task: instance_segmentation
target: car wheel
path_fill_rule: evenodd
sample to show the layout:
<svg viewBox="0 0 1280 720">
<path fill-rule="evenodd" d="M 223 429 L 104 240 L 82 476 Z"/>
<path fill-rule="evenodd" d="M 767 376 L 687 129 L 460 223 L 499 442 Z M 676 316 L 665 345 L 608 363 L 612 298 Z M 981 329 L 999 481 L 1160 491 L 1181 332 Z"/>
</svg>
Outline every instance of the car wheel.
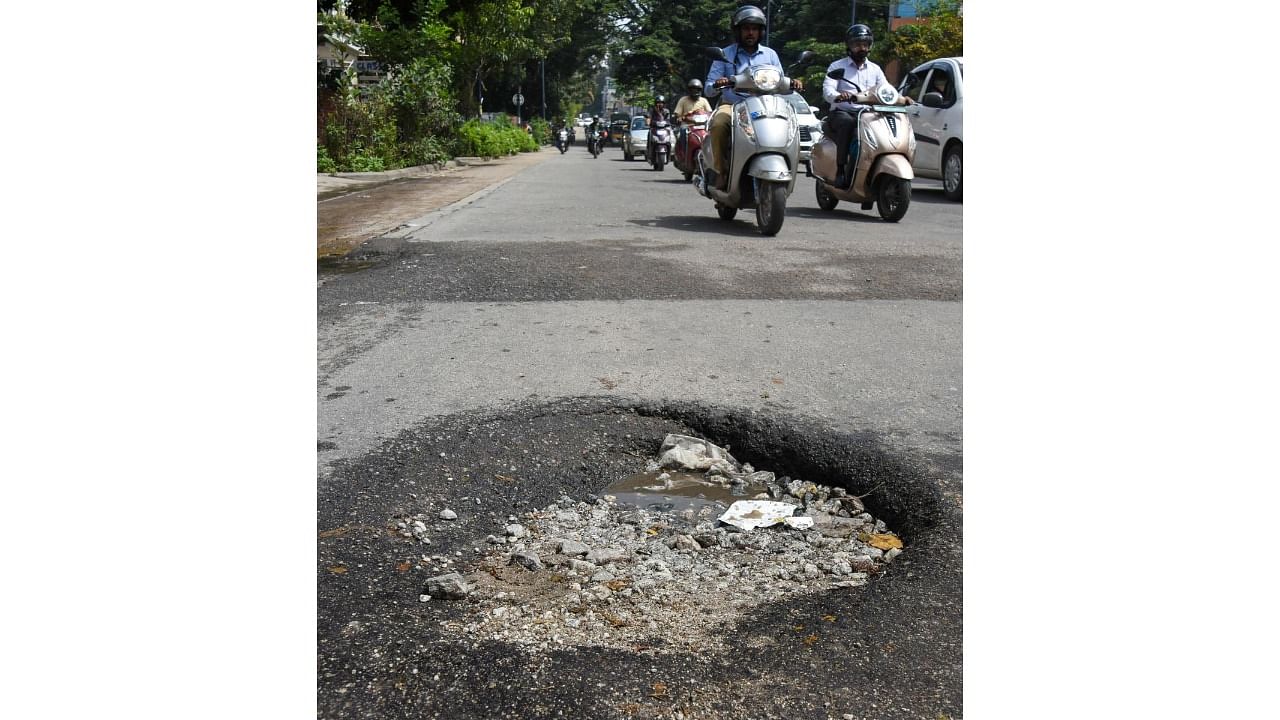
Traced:
<svg viewBox="0 0 1280 720">
<path fill-rule="evenodd" d="M 962 200 L 962 145 L 957 145 L 947 151 L 943 163 L 943 173 L 944 194 L 949 199 L 957 201 Z"/>
</svg>

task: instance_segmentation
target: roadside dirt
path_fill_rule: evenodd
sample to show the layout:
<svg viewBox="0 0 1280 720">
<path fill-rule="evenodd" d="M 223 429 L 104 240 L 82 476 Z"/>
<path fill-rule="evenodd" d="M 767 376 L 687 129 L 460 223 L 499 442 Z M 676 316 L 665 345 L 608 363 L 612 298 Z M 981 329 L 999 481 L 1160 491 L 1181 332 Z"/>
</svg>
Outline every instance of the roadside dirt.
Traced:
<svg viewBox="0 0 1280 720">
<path fill-rule="evenodd" d="M 470 165 L 395 179 L 384 183 L 352 184 L 348 194 L 317 200 L 317 227 L 318 259 L 345 255 L 365 241 L 389 231 L 408 221 L 463 199 L 550 157 L 556 153 L 545 150 L 535 153 L 526 153 L 477 165 Z"/>
</svg>

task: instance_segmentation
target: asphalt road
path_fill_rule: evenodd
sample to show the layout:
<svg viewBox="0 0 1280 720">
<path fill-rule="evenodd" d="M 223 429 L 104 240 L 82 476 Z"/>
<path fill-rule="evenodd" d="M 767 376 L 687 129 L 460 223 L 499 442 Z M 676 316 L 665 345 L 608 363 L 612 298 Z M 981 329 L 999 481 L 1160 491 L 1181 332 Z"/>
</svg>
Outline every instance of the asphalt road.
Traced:
<svg viewBox="0 0 1280 720">
<path fill-rule="evenodd" d="M 549 149 L 511 178 L 402 224 L 320 271 L 318 286 L 320 717 L 764 717 L 955 718 L 961 715 L 961 205 L 944 200 L 938 183 L 919 180 L 906 219 L 894 225 L 844 202 L 832 213 L 817 208 L 811 179 L 799 179 L 778 237 L 761 237 L 749 209 L 728 223 L 672 169 L 659 173 L 611 148 L 595 160 L 579 145 L 563 155 Z M 665 431 L 703 434 L 756 464 L 868 492 L 867 508 L 896 526 L 908 545 L 894 569 L 864 588 L 765 609 L 727 632 L 766 633 L 810 612 L 842 618 L 819 646 L 698 658 L 578 648 L 536 658 L 513 646 L 464 647 L 439 628 L 462 608 L 415 602 L 423 578 L 399 570 L 415 552 L 386 529 L 392 517 L 474 500 L 476 516 L 438 530 L 434 551 L 459 552 L 522 509 L 599 490 L 660 442 Z M 492 476 L 519 467 L 519 488 L 497 487 Z M 654 677 L 680 692 L 653 698 Z"/>
</svg>

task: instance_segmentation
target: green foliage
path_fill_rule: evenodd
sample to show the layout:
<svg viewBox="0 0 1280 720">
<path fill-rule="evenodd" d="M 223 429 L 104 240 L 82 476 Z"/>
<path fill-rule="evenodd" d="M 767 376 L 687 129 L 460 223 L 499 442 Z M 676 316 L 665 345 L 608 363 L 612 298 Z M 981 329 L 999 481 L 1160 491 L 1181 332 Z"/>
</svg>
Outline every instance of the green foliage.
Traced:
<svg viewBox="0 0 1280 720">
<path fill-rule="evenodd" d="M 458 133 L 459 141 L 458 150 L 462 155 L 488 157 L 511 155 L 520 152 L 532 152 L 538 150 L 538 143 L 525 131 L 509 121 L 486 122 L 472 119 L 461 126 Z"/>
<path fill-rule="evenodd" d="M 317 172 L 322 173 L 330 173 L 337 172 L 337 166 L 333 159 L 331 158 L 323 145 L 317 145 Z"/>
<path fill-rule="evenodd" d="M 918 5 L 919 17 L 926 18 L 927 22 L 902 27 L 891 36 L 886 50 L 903 62 L 903 71 L 908 71 L 917 65 L 933 58 L 963 56 L 963 20 L 959 13 L 963 5 L 957 0 L 934 0 L 930 3 Z"/>
<path fill-rule="evenodd" d="M 532 129 L 532 135 L 536 144 L 543 145 L 551 143 L 551 129 L 550 124 L 539 117 L 535 117 L 530 120 L 530 125 Z"/>
</svg>

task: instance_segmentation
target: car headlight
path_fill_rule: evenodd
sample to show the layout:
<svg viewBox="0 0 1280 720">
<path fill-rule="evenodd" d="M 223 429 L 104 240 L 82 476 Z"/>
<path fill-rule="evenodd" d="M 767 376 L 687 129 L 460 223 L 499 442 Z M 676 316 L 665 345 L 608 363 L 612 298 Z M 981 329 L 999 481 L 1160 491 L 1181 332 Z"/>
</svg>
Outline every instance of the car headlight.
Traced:
<svg viewBox="0 0 1280 720">
<path fill-rule="evenodd" d="M 899 99 L 899 95 L 896 89 L 890 85 L 883 84 L 876 89 L 876 94 L 879 99 L 881 104 L 888 105 L 895 105 Z"/>
<path fill-rule="evenodd" d="M 878 149 L 878 142 L 873 134 L 870 130 L 870 128 L 864 127 L 863 130 L 863 136 L 864 140 L 869 147 L 873 149 Z"/>
<path fill-rule="evenodd" d="M 755 70 L 752 76 L 753 82 L 758 89 L 768 91 L 776 89 L 781 79 L 781 74 L 777 69 L 766 67 Z"/>
</svg>

